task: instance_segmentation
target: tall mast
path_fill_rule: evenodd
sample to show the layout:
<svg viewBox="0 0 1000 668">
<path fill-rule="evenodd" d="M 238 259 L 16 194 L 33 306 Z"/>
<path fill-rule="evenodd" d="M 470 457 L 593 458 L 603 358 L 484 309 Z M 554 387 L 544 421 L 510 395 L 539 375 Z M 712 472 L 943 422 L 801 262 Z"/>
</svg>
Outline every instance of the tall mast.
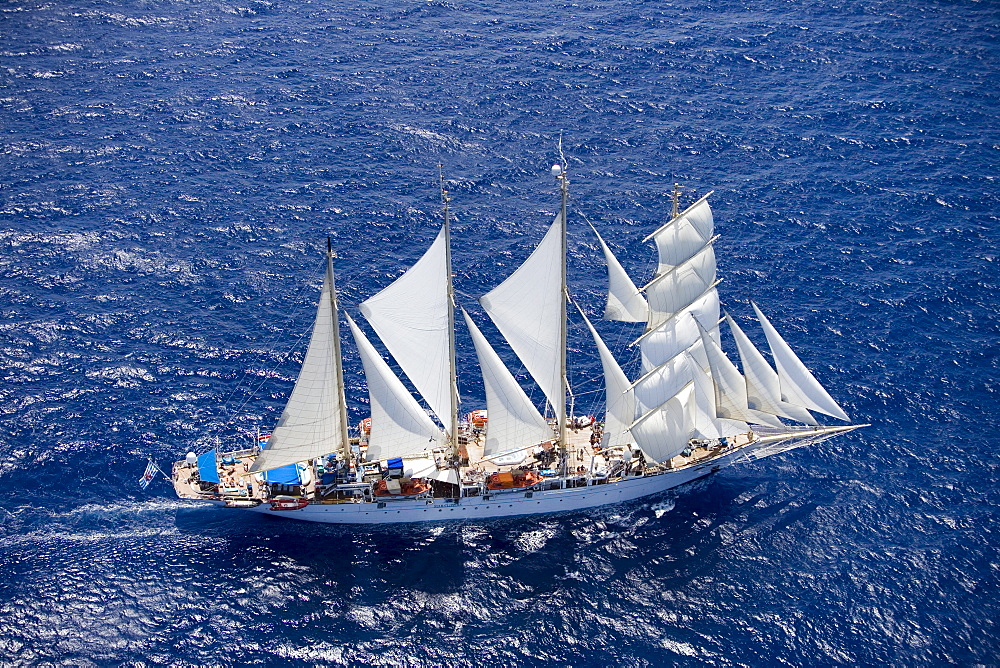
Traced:
<svg viewBox="0 0 1000 668">
<path fill-rule="evenodd" d="M 672 202 L 672 208 L 671 219 L 677 218 L 679 214 L 679 197 L 680 193 L 679 188 L 679 184 L 675 183 L 674 186 Z"/>
<path fill-rule="evenodd" d="M 449 431 L 451 439 L 451 445 L 452 457 L 457 460 L 459 453 L 458 430 L 458 415 L 459 397 L 457 381 L 457 372 L 455 336 L 455 302 L 453 282 L 450 235 L 450 201 L 443 177 L 443 165 L 439 164 L 439 173 L 443 210 L 446 256 L 448 329 L 449 337 L 449 377 L 451 397 L 451 406 Z"/>
<path fill-rule="evenodd" d="M 345 461 L 350 463 L 350 446 L 349 442 L 345 392 L 343 375 L 339 319 L 339 309 L 336 286 L 334 280 L 332 243 L 329 236 L 327 242 L 327 275 L 331 288 L 331 302 L 333 322 L 333 342 L 335 363 L 336 389 L 339 407 L 340 437 L 340 449 Z"/>
<path fill-rule="evenodd" d="M 551 171 L 553 175 L 559 182 L 561 191 L 561 226 L 560 288 L 562 295 L 560 302 L 560 328 L 559 332 L 560 358 L 561 400 L 559 405 L 553 407 L 558 421 L 560 447 L 565 454 L 567 450 L 566 399 L 568 392 L 567 363 L 567 303 L 568 295 L 566 269 L 567 241 L 566 227 L 567 223 L 568 178 L 566 174 L 566 162 L 563 156 L 560 139 L 560 153 L 561 163 L 553 166 Z"/>
</svg>

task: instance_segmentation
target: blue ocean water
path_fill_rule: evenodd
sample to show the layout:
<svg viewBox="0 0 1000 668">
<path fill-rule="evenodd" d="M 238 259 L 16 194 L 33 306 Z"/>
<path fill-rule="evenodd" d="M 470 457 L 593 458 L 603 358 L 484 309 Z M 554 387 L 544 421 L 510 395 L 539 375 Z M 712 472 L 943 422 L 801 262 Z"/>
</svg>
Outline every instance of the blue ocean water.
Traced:
<svg viewBox="0 0 1000 668">
<path fill-rule="evenodd" d="M 358 665 L 550 665 L 994 664 L 998 650 L 998 334 L 1000 9 L 992 2 L 764 2 L 757 0 L 580 2 L 181 0 L 8 0 L 0 8 L 0 561 L 0 663 L 14 665 Z M 332 236 L 343 303 L 353 306 L 400 274 L 429 245 L 440 223 L 439 162 L 453 199 L 457 291 L 467 307 L 524 259 L 559 205 L 549 172 L 560 136 L 570 164 L 575 228 L 571 231 L 573 291 L 592 315 L 601 309 L 601 258 L 580 214 L 597 224 L 637 280 L 653 271 L 652 251 L 640 240 L 668 215 L 673 182 L 689 200 L 713 189 L 723 305 L 746 324 L 754 299 L 853 418 L 873 426 L 820 445 L 730 469 L 658 501 L 608 508 L 596 513 L 471 524 L 367 529 L 318 526 L 178 502 L 162 478 L 143 492 L 135 485 L 149 455 L 161 464 L 274 422 L 294 378 L 321 279 L 323 245 Z M 361 364 L 347 364 L 354 418 L 365 415 Z M 461 386 L 468 409 L 482 406 L 469 347 Z M 583 401 L 597 362 L 582 352 L 574 355 Z"/>
</svg>

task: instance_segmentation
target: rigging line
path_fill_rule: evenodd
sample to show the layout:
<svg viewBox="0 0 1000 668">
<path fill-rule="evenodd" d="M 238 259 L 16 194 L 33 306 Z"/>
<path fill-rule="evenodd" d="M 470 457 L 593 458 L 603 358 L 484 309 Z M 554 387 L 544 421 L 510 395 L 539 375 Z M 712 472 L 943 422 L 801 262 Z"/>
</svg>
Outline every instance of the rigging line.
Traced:
<svg viewBox="0 0 1000 668">
<path fill-rule="evenodd" d="M 234 410 L 230 410 L 224 403 L 222 406 L 224 413 L 225 420 L 208 429 L 198 437 L 211 437 L 219 433 L 224 426 L 231 426 L 234 422 L 234 417 L 244 409 L 250 400 L 254 398 L 264 385 L 267 382 L 271 379 L 271 375 L 266 375 L 255 388 L 249 391 L 246 399 Z M 286 361 L 291 354 L 299 345 L 309 330 L 306 330 L 299 338 L 284 354 L 266 374 L 274 374 L 277 367 Z M 249 376 L 249 370 L 244 374 Z M 231 399 L 232 395 L 227 400 Z"/>
<path fill-rule="evenodd" d="M 269 378 L 265 377 L 256 388 L 249 391 L 249 397 L 234 411 L 227 407 L 237 392 L 242 388 L 251 375 L 249 367 L 240 378 L 237 384 L 229 393 L 221 404 L 224 420 L 189 441 L 190 444 L 195 444 L 196 440 L 202 438 L 211 438 L 220 432 L 223 427 L 233 424 L 233 416 L 244 408 L 249 401 L 261 388 Z M 259 361 L 275 353 L 273 345 L 277 339 L 283 332 L 283 327 L 274 331 L 262 347 L 256 348 L 256 355 L 251 361 L 250 368 L 257 366 Z M 281 355 L 269 373 L 273 374 L 279 365 L 285 362 L 291 353 L 300 343 L 302 339 L 309 330 L 308 328 L 296 341 L 292 346 Z M 312 287 L 307 283 L 301 283 L 297 292 L 292 295 L 290 303 L 298 303 L 303 293 Z M 294 320 L 296 316 L 289 313 L 285 319 L 286 323 Z"/>
<path fill-rule="evenodd" d="M 292 345 L 267 373 L 274 374 L 277 368 L 282 364 L 286 362 L 291 355 L 299 346 L 310 330 L 306 330 Z M 249 393 L 247 397 L 239 407 L 234 411 L 237 413 L 242 410 L 253 397 L 260 391 L 264 384 L 270 380 L 272 376 L 266 375 L 255 388 Z M 230 415 L 230 422 L 233 415 Z"/>
<path fill-rule="evenodd" d="M 251 366 L 257 364 L 259 360 L 274 352 L 273 346 L 281 332 L 281 328 L 272 332 L 270 337 L 258 351 L 255 359 L 251 359 Z M 223 402 L 223 410 L 228 411 L 226 407 L 236 393 L 243 385 L 250 371 L 245 371 L 243 375 L 235 386 Z M 290 303 L 298 303 L 303 292 L 310 287 L 308 284 L 301 284 L 297 293 L 292 296 Z M 296 316 L 289 313 L 286 318 L 286 322 L 292 321 Z"/>
</svg>

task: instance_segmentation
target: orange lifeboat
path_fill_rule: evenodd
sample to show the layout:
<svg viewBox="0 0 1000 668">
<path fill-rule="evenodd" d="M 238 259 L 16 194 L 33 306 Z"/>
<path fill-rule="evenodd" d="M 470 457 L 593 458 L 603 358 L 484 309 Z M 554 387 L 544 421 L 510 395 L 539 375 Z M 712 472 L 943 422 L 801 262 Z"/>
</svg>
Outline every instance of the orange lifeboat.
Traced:
<svg viewBox="0 0 1000 668">
<path fill-rule="evenodd" d="M 531 471 L 503 471 L 492 474 L 487 481 L 487 489 L 492 490 L 518 489 L 532 486 L 542 481 L 543 477 L 538 473 Z"/>
<path fill-rule="evenodd" d="M 309 503 L 308 499 L 289 496 L 278 496 L 271 500 L 270 511 L 287 511 L 298 510 L 308 505 Z"/>
<path fill-rule="evenodd" d="M 479 409 L 469 413 L 468 418 L 469 422 L 474 428 L 481 429 L 485 428 L 488 421 L 487 410 L 483 409 Z"/>
<path fill-rule="evenodd" d="M 374 488 L 374 495 L 377 497 L 392 497 L 396 498 L 417 496 L 430 490 L 430 485 L 422 479 L 413 479 L 404 483 L 399 480 L 389 479 L 378 481 Z"/>
</svg>

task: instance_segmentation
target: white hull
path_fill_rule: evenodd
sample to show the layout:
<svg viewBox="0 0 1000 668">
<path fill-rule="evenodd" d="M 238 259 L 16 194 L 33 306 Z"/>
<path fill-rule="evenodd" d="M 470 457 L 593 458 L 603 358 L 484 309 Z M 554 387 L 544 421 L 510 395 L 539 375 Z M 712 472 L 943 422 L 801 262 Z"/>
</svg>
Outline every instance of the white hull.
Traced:
<svg viewBox="0 0 1000 668">
<path fill-rule="evenodd" d="M 810 438 L 774 443 L 756 442 L 682 469 L 588 486 L 540 491 L 508 490 L 458 500 L 438 498 L 390 499 L 379 502 L 328 504 L 311 504 L 299 510 L 287 511 L 272 511 L 267 503 L 247 510 L 305 521 L 336 524 L 379 524 L 477 520 L 578 511 L 630 501 L 664 492 L 708 475 L 739 461 L 752 461 L 816 441 Z"/>
</svg>

